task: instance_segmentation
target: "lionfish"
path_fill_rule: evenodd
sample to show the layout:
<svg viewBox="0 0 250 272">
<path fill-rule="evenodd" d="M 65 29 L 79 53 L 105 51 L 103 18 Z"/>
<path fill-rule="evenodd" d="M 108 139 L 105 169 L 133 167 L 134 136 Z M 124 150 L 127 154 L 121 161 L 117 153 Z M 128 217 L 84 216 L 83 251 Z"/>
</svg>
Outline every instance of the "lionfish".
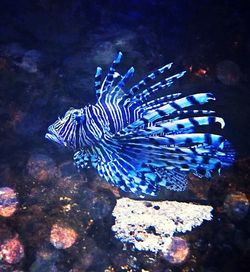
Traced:
<svg viewBox="0 0 250 272">
<path fill-rule="evenodd" d="M 95 77 L 95 89 L 97 101 L 95 105 L 88 105 L 79 109 L 71 108 L 66 112 L 64 117 L 59 119 L 49 126 L 46 138 L 61 145 L 71 148 L 75 151 L 73 159 L 77 169 L 93 167 L 108 182 L 124 191 L 133 193 L 139 196 L 149 195 L 154 196 L 161 186 L 173 191 L 182 191 L 186 188 L 189 172 L 201 177 L 210 178 L 213 172 L 220 172 L 221 168 L 232 164 L 235 154 L 229 142 L 220 135 L 201 132 L 200 127 L 213 125 L 217 122 L 222 129 L 225 124 L 223 119 L 214 115 L 214 110 L 194 109 L 189 107 L 202 105 L 216 98 L 210 93 L 198 93 L 182 97 L 181 93 L 170 94 L 151 100 L 151 96 L 160 90 L 171 86 L 174 81 L 184 75 L 185 71 L 170 76 L 154 83 L 155 79 L 171 68 L 172 62 L 154 71 L 129 89 L 125 87 L 127 82 L 133 75 L 135 70 L 132 66 L 124 75 L 119 74 L 116 69 L 122 57 L 122 53 L 120 51 L 115 58 L 106 76 L 102 81 L 102 69 L 97 67 Z"/>
</svg>

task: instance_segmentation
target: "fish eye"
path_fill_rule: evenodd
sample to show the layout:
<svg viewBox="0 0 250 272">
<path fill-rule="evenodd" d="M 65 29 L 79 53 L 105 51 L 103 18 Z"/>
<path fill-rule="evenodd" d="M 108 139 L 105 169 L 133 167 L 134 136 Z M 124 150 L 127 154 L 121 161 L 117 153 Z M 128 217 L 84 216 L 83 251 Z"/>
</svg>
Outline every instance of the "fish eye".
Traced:
<svg viewBox="0 0 250 272">
<path fill-rule="evenodd" d="M 79 111 L 73 111 L 72 114 L 77 116 L 80 115 Z"/>
<path fill-rule="evenodd" d="M 71 115 L 73 120 L 77 121 L 78 123 L 83 121 L 84 119 L 84 115 L 82 110 L 80 109 L 81 110 L 76 110 L 72 111 Z"/>
</svg>

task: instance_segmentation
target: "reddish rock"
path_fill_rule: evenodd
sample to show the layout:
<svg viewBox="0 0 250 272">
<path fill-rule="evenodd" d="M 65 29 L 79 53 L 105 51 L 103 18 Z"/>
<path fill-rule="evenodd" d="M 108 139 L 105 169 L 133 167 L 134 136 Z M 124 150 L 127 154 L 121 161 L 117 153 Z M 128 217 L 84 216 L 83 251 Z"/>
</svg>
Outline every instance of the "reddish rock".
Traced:
<svg viewBox="0 0 250 272">
<path fill-rule="evenodd" d="M 13 189 L 12 189 L 8 187 L 3 187 L 1 188 L 0 189 L 0 216 L 7 217 L 11 217 L 16 210 L 16 207 L 18 203 L 17 199 L 16 194 Z"/>
<path fill-rule="evenodd" d="M 24 256 L 24 250 L 23 246 L 17 236 L 13 238 L 5 240 L 0 246 L 0 260 L 1 260 L 6 263 L 10 264 L 14 264 L 19 263 Z"/>
<path fill-rule="evenodd" d="M 239 192 L 235 192 L 230 194 L 226 197 L 226 198 L 224 202 L 224 210 L 231 219 L 236 220 L 240 220 L 244 218 L 247 214 L 249 210 L 249 202 L 247 197 L 245 193 Z"/>
<path fill-rule="evenodd" d="M 169 262 L 173 264 L 179 264 L 185 261 L 189 253 L 189 248 L 187 243 L 185 239 L 178 237 L 173 237 L 172 240 L 170 247 L 168 251 L 165 255 L 164 258 Z"/>
<path fill-rule="evenodd" d="M 77 238 L 77 233 L 72 228 L 65 226 L 62 224 L 57 223 L 52 226 L 52 227 L 50 235 L 50 242 L 58 249 L 66 249 L 72 246 L 75 242 Z"/>
<path fill-rule="evenodd" d="M 44 154 L 37 153 L 33 153 L 30 157 L 27 164 L 27 170 L 29 175 L 38 181 L 43 182 L 48 181 L 52 179 L 55 179 L 58 175 L 58 170 L 55 163 L 53 159 L 48 156 Z"/>
<path fill-rule="evenodd" d="M 241 74 L 239 66 L 235 63 L 229 60 L 225 60 L 217 64 L 216 69 L 216 73 L 217 77 L 223 84 L 228 85 L 236 85 L 238 82 L 240 78 L 240 74 Z"/>
</svg>

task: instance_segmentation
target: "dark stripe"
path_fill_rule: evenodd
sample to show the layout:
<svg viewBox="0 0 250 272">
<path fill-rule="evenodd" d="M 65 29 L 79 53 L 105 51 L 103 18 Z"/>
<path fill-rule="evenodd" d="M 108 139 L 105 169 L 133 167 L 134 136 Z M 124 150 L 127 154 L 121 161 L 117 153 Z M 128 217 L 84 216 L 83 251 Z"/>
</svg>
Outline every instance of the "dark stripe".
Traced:
<svg viewBox="0 0 250 272">
<path fill-rule="evenodd" d="M 200 123 L 196 120 L 194 119 L 196 118 L 189 118 L 190 123 L 194 126 L 198 126 L 199 124 Z"/>
<path fill-rule="evenodd" d="M 222 165 L 221 162 L 217 162 L 215 165 L 214 169 L 217 170 L 219 170 L 220 169 Z"/>
<path fill-rule="evenodd" d="M 200 174 L 204 176 L 206 173 L 206 169 L 202 167 L 198 166 L 200 167 L 196 167 L 198 168 L 196 169 L 199 175 Z"/>
<path fill-rule="evenodd" d="M 132 90 L 132 94 L 133 94 L 139 90 L 140 89 L 136 86 L 134 86 L 133 88 L 132 86 L 131 92 Z"/>
<path fill-rule="evenodd" d="M 221 143 L 224 141 L 223 137 L 221 136 L 218 141 Z"/>
<path fill-rule="evenodd" d="M 179 129 L 183 129 L 184 127 L 184 125 L 182 124 L 177 124 L 177 128 Z"/>
<path fill-rule="evenodd" d="M 113 75 L 108 75 L 107 77 L 107 81 L 111 82 L 113 79 Z"/>
<path fill-rule="evenodd" d="M 157 110 L 157 113 L 162 117 L 166 115 L 166 112 L 163 110 Z"/>
<path fill-rule="evenodd" d="M 170 104 L 173 108 L 177 110 L 181 110 L 183 108 L 177 104 L 178 103 L 172 102 Z"/>
<path fill-rule="evenodd" d="M 70 120 L 70 114 L 67 120 L 64 124 L 62 128 L 59 132 L 59 136 L 63 136 L 62 135 L 64 132 L 66 128 L 67 127 Z"/>
<path fill-rule="evenodd" d="M 76 149 L 80 148 L 80 144 L 79 137 L 80 136 L 79 133 L 80 124 L 78 123 L 76 127 L 75 135 L 76 133 L 75 138 L 76 136 Z"/>
<path fill-rule="evenodd" d="M 192 138 L 186 138 L 185 143 L 185 144 L 190 145 L 194 142 L 193 141 Z"/>
<path fill-rule="evenodd" d="M 215 123 L 215 119 L 217 119 L 213 116 L 209 116 L 208 119 L 209 124 L 214 124 Z"/>
<path fill-rule="evenodd" d="M 175 140 L 172 138 L 167 138 L 169 142 L 170 145 L 174 145 L 175 144 Z"/>
<path fill-rule="evenodd" d="M 181 167 L 185 169 L 189 169 L 189 168 L 188 164 L 181 164 Z"/>
<path fill-rule="evenodd" d="M 154 76 L 157 76 L 161 74 L 160 70 L 155 70 L 157 71 L 153 72 Z"/>
<path fill-rule="evenodd" d="M 207 93 L 207 97 L 210 98 L 214 99 L 215 98 L 213 94 L 211 93 Z"/>
<path fill-rule="evenodd" d="M 95 76 L 95 81 L 99 82 L 101 79 L 101 74 Z"/>
<path fill-rule="evenodd" d="M 143 81 L 144 82 L 140 82 L 138 85 L 139 89 L 140 89 L 145 86 L 145 82 Z"/>
<path fill-rule="evenodd" d="M 211 145 L 212 143 L 212 139 L 211 134 L 207 133 L 205 135 L 205 143 L 208 143 L 206 144 Z"/>
<path fill-rule="evenodd" d="M 114 133 L 115 129 L 113 119 L 110 112 L 110 108 L 104 103 L 102 103 L 102 105 L 104 109 L 108 119 L 109 123 L 109 127 L 111 132 Z"/>
<path fill-rule="evenodd" d="M 143 118 L 142 117 L 142 121 L 143 121 L 146 126 L 149 122 L 147 119 Z"/>
<path fill-rule="evenodd" d="M 144 79 L 145 84 L 148 84 L 146 83 L 150 82 L 151 78 L 147 77 Z"/>
<path fill-rule="evenodd" d="M 101 132 L 103 131 L 101 123 L 100 124 L 99 119 L 100 117 L 94 114 L 93 107 L 89 107 L 89 111 L 91 116 L 95 123 L 97 127 Z M 95 129 L 96 131 L 96 128 Z"/>
<path fill-rule="evenodd" d="M 69 140 L 69 138 L 72 132 L 74 126 L 73 123 L 70 123 L 67 130 L 65 131 L 65 135 L 63 137 L 66 142 L 70 141 Z"/>
<path fill-rule="evenodd" d="M 193 96 L 187 96 L 186 98 L 191 104 L 195 105 L 199 105 L 200 104 L 198 100 Z"/>
<path fill-rule="evenodd" d="M 123 127 L 122 128 L 126 126 L 128 123 L 128 121 L 126 117 L 126 113 L 128 113 L 126 108 L 122 107 L 120 107 L 120 109 L 123 121 Z"/>
<path fill-rule="evenodd" d="M 203 157 L 202 163 L 205 164 L 209 164 L 209 162 L 210 158 L 208 157 Z"/>
<path fill-rule="evenodd" d="M 86 122 L 85 121 L 82 125 L 83 130 L 85 134 L 85 136 L 87 139 L 88 140 L 92 142 L 93 144 L 95 139 L 93 136 L 93 135 L 89 130 L 89 124 Z"/>
</svg>

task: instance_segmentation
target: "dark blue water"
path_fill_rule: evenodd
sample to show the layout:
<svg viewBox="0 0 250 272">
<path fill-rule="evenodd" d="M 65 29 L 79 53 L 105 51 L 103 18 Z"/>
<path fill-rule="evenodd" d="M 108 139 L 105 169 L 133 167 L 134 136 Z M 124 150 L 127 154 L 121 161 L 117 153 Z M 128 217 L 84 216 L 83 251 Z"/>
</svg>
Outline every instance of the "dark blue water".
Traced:
<svg viewBox="0 0 250 272">
<path fill-rule="evenodd" d="M 0 271 L 207 271 L 247 271 L 250 253 L 249 234 L 250 215 L 241 206 L 249 196 L 250 154 L 250 125 L 249 64 L 250 54 L 249 19 L 250 13 L 247 1 L 214 1 L 210 0 L 190 1 L 110 1 L 54 1 L 50 0 L 28 1 L 8 1 L 2 0 L 0 4 L 0 148 L 0 187 L 9 187 L 16 190 L 19 204 L 16 213 L 9 217 L 0 217 L 0 245 L 12 237 L 18 237 L 24 248 L 25 255 L 17 261 L 10 263 L 0 259 Z M 178 81 L 168 92 L 180 91 L 185 94 L 206 91 L 213 92 L 218 100 L 209 106 L 225 119 L 226 125 L 223 134 L 233 145 L 238 155 L 235 165 L 209 184 L 194 183 L 187 193 L 174 194 L 164 191 L 160 198 L 202 202 L 214 206 L 214 220 L 187 237 L 191 253 L 183 264 L 177 265 L 170 264 L 163 258 L 150 253 L 133 251 L 129 248 L 124 251 L 120 242 L 116 240 L 111 230 L 114 220 L 111 214 L 119 193 L 100 180 L 92 170 L 79 174 L 71 164 L 72 152 L 57 147 L 44 139 L 48 125 L 72 106 L 77 108 L 95 102 L 94 87 L 94 77 L 96 66 L 107 69 L 118 50 L 125 54 L 119 70 L 123 74 L 132 64 L 136 70 L 134 83 L 149 72 L 169 62 L 174 62 L 173 71 L 188 70 L 187 75 Z M 77 243 L 67 249 L 57 249 L 50 244 L 50 231 L 55 222 L 65 222 L 78 233 Z M 243 194 L 236 200 L 231 196 L 239 192 Z"/>
</svg>

